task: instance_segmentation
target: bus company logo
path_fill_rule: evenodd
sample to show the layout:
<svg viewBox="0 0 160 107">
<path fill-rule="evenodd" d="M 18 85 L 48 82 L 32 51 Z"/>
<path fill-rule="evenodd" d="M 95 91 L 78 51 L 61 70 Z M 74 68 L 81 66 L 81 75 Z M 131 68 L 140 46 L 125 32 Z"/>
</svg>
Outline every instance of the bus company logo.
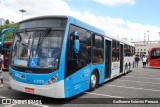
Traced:
<svg viewBox="0 0 160 107">
<path fill-rule="evenodd" d="M 12 99 L 2 99 L 2 104 L 12 104 Z"/>
<path fill-rule="evenodd" d="M 22 79 L 26 79 L 26 76 L 25 75 L 17 74 L 16 72 L 15 76 Z"/>
</svg>

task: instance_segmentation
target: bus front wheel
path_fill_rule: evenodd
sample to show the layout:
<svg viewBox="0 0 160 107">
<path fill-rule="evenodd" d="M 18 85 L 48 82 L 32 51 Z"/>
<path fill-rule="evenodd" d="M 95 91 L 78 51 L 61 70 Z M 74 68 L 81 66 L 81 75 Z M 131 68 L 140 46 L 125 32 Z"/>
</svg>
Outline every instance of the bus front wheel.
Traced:
<svg viewBox="0 0 160 107">
<path fill-rule="evenodd" d="M 96 71 L 93 71 L 91 76 L 90 79 L 90 89 L 88 90 L 92 91 L 97 87 L 98 83 L 98 75 Z"/>
</svg>

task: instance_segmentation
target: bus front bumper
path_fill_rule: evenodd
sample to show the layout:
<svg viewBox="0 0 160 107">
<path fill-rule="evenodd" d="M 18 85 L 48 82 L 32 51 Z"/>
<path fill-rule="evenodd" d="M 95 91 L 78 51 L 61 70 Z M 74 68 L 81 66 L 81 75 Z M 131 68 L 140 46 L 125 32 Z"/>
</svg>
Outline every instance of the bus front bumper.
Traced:
<svg viewBox="0 0 160 107">
<path fill-rule="evenodd" d="M 65 97 L 64 92 L 64 80 L 62 80 L 53 84 L 49 85 L 38 85 L 23 83 L 15 80 L 10 76 L 9 75 L 10 84 L 11 88 L 15 90 L 27 93 L 39 95 L 50 97 L 55 98 L 63 98 Z"/>
</svg>

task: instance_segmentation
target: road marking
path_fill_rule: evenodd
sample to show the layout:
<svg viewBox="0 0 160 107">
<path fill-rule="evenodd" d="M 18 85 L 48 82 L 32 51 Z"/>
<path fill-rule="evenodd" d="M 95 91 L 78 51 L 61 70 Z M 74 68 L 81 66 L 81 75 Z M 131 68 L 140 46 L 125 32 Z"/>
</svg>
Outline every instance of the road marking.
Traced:
<svg viewBox="0 0 160 107">
<path fill-rule="evenodd" d="M 126 77 L 137 78 L 150 79 L 156 79 L 160 80 L 160 78 L 153 78 L 141 77 L 129 76 L 123 76 Z"/>
<path fill-rule="evenodd" d="M 10 107 L 15 105 L 17 104 L 10 104 L 12 105 L 3 106 L 6 107 Z"/>
<path fill-rule="evenodd" d="M 8 98 L 6 97 L 0 96 L 0 98 Z"/>
<path fill-rule="evenodd" d="M 31 104 L 34 105 L 44 107 L 51 107 L 46 105 L 41 104 L 43 105 L 37 104 Z M 10 107 L 15 105 L 17 104 L 13 104 L 9 105 L 4 107 Z M 28 100 L 33 100 L 38 98 L 40 97 L 36 97 L 34 98 Z M 6 97 L 0 96 L 0 98 L 8 98 Z M 6 83 L 10 83 L 11 82 L 3 81 Z"/>
<path fill-rule="evenodd" d="M 160 75 L 160 73 L 158 71 L 157 73 L 153 72 L 147 72 L 143 71 L 145 72 L 138 71 L 134 71 L 131 73 L 135 73 L 140 74 L 138 73 L 145 74 L 151 74 Z"/>
<path fill-rule="evenodd" d="M 51 107 L 49 106 L 36 104 L 32 104 L 34 105 L 44 107 Z"/>
<path fill-rule="evenodd" d="M 148 82 L 137 81 L 127 80 L 119 80 L 117 81 L 121 81 L 134 82 L 147 84 L 151 84 L 160 85 L 160 83 Z"/>
<path fill-rule="evenodd" d="M 132 73 L 131 75 L 141 75 L 148 76 L 152 76 L 155 77 L 153 76 L 157 77 L 155 76 L 160 77 L 160 75 L 155 75 L 143 74 Z"/>
<path fill-rule="evenodd" d="M 143 90 L 149 91 L 160 92 L 160 90 L 148 89 L 142 88 L 130 87 L 123 86 L 111 85 L 104 85 L 107 87 L 112 87 L 125 88 L 130 89 Z"/>
<path fill-rule="evenodd" d="M 6 83 L 10 83 L 11 82 L 3 81 Z"/>
<path fill-rule="evenodd" d="M 83 93 L 94 95 L 102 96 L 114 98 L 124 98 L 126 97 L 116 96 L 109 95 L 96 93 L 89 92 L 85 92 Z"/>
<path fill-rule="evenodd" d="M 10 107 L 15 105 L 17 104 L 10 104 L 12 105 L 3 106 L 6 107 Z"/>
</svg>

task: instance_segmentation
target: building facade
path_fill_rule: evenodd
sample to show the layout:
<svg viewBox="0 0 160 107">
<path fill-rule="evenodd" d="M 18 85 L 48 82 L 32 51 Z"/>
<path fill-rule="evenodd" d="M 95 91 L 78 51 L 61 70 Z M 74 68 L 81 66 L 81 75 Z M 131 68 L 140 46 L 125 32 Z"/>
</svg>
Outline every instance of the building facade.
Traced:
<svg viewBox="0 0 160 107">
<path fill-rule="evenodd" d="M 135 44 L 135 52 L 137 56 L 138 54 L 141 58 L 143 55 L 148 55 L 148 51 L 153 47 L 158 46 L 160 46 L 160 41 L 139 41 L 137 42 L 133 42 L 131 43 Z"/>
<path fill-rule="evenodd" d="M 5 20 L 2 18 L 0 18 L 0 25 L 4 25 L 5 24 Z"/>
</svg>

